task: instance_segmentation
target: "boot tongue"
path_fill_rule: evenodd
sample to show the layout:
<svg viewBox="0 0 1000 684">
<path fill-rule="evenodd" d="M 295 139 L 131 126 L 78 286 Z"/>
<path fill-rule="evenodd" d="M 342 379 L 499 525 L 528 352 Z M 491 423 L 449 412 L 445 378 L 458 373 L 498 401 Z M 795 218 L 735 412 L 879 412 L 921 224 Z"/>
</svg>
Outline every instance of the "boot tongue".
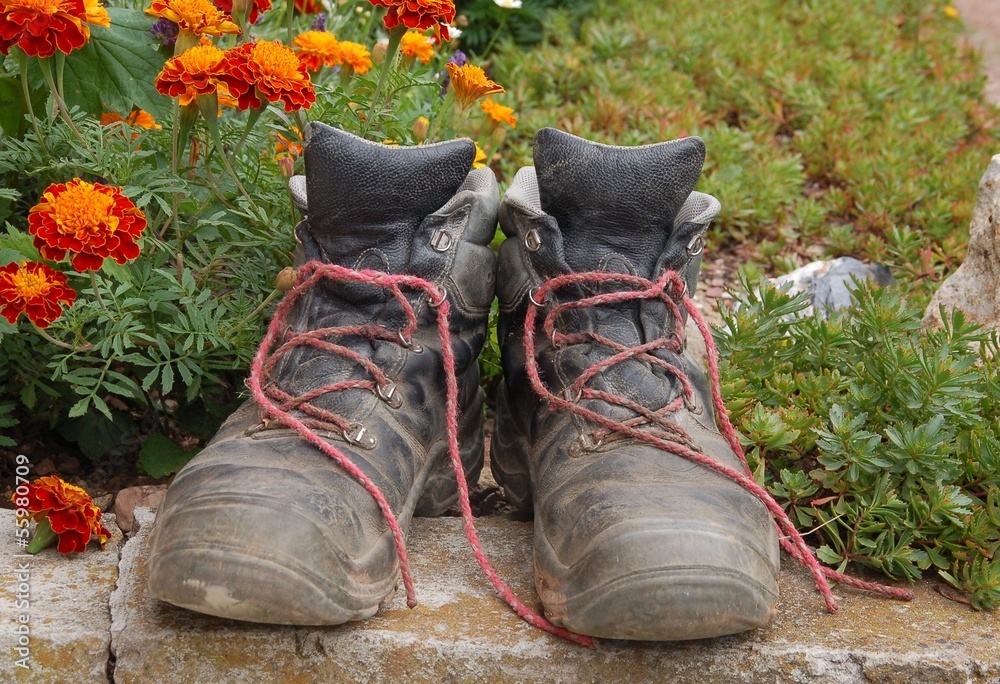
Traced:
<svg viewBox="0 0 1000 684">
<path fill-rule="evenodd" d="M 619 147 L 594 143 L 552 128 L 544 128 L 535 136 L 534 161 L 542 210 L 556 219 L 562 234 L 566 261 L 574 272 L 600 270 L 610 253 L 618 253 L 628 260 L 639 275 L 650 277 L 657 261 L 665 248 L 678 212 L 700 177 L 705 154 L 704 143 L 696 137 L 637 147 Z"/>
<path fill-rule="evenodd" d="M 425 217 L 441 208 L 456 192 L 470 171 L 476 153 L 472 140 L 457 140 L 419 147 L 398 147 L 373 143 L 321 123 L 311 123 L 307 129 L 305 155 L 309 231 L 329 261 L 346 266 L 400 272 L 409 260 L 415 232 Z"/>
</svg>

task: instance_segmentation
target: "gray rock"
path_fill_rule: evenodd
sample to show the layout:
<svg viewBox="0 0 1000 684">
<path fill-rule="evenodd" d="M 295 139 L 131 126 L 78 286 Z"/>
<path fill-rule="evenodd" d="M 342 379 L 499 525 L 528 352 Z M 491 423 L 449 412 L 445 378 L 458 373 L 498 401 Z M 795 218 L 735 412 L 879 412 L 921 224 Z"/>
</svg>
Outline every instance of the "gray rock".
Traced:
<svg viewBox="0 0 1000 684">
<path fill-rule="evenodd" d="M 122 550 L 121 579 L 112 598 L 114 681 L 119 684 L 158 682 L 211 682 L 215 684 L 270 684 L 274 682 L 596 682 L 615 681 L 686 684 L 804 682 L 965 682 L 981 684 L 1000 681 L 1000 646 L 997 617 L 945 599 L 928 581 L 917 586 L 915 601 L 903 603 L 836 587 L 842 610 L 834 616 L 826 612 L 808 573 L 786 559 L 779 581 L 781 592 L 778 618 L 771 627 L 725 638 L 666 644 L 601 641 L 590 650 L 536 630 L 517 618 L 493 593 L 473 559 L 458 518 L 414 519 L 408 543 L 419 605 L 410 611 L 399 591 L 373 619 L 334 627 L 290 627 L 241 623 L 195 614 L 154 600 L 146 591 L 146 561 L 153 516 L 141 507 L 134 512 L 139 529 Z M 532 581 L 532 525 L 490 516 L 476 520 L 483 546 L 499 573 L 530 607 L 539 608 Z"/>
<path fill-rule="evenodd" d="M 809 293 L 812 305 L 803 310 L 801 315 L 810 317 L 815 309 L 819 310 L 821 316 L 826 316 L 828 312 L 848 307 L 852 304 L 851 291 L 856 287 L 855 280 L 861 282 L 869 280 L 884 286 L 892 283 L 892 277 L 887 267 L 880 264 L 868 264 L 851 257 L 841 257 L 833 260 L 813 262 L 780 277 L 771 279 L 772 283 L 779 288 L 787 285 L 789 294 Z"/>
<path fill-rule="evenodd" d="M 942 306 L 948 313 L 958 310 L 963 312 L 967 318 L 987 328 L 1000 328 L 1000 155 L 995 155 L 979 184 L 977 199 L 971 223 L 968 250 L 965 260 L 956 272 L 944 281 L 933 297 L 925 313 L 923 325 L 933 328 L 942 325 L 940 310 Z"/>
</svg>

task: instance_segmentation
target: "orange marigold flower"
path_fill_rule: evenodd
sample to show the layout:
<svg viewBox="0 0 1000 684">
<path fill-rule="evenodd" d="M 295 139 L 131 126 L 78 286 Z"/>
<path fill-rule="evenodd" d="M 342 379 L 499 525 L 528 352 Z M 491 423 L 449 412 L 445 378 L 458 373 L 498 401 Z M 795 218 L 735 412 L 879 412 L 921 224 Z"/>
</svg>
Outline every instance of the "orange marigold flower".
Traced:
<svg viewBox="0 0 1000 684">
<path fill-rule="evenodd" d="M 326 9 L 320 0 L 294 0 L 295 9 L 298 13 L 305 14 L 318 14 L 326 11 Z"/>
<path fill-rule="evenodd" d="M 293 140 L 278 132 L 272 132 L 276 140 L 274 148 L 274 154 L 273 158 L 276 162 L 282 159 L 295 159 L 299 157 L 303 151 L 301 131 L 294 126 L 289 129 L 293 135 Z"/>
<path fill-rule="evenodd" d="M 387 12 L 383 20 L 386 28 L 391 29 L 401 23 L 409 29 L 425 30 L 429 28 L 434 28 L 437 35 L 441 36 L 445 40 L 449 39 L 449 25 L 455 19 L 456 10 L 454 0 L 369 0 L 372 5 L 387 7 Z"/>
<path fill-rule="evenodd" d="M 339 65 L 349 67 L 357 74 L 364 75 L 372 66 L 372 62 L 370 53 L 366 47 L 358 43 L 347 41 L 342 41 L 339 46 L 340 48 L 340 56 Z"/>
<path fill-rule="evenodd" d="M 247 20 L 250 25 L 255 24 L 262 13 L 271 9 L 272 5 L 271 0 L 249 0 L 250 4 Z M 233 0 L 215 0 L 215 5 L 221 10 L 229 15 L 233 15 Z"/>
<path fill-rule="evenodd" d="M 40 477 L 28 485 L 28 505 L 24 507 L 31 513 L 31 518 L 37 521 L 47 518 L 52 530 L 58 537 L 58 551 L 62 553 L 83 552 L 92 537 L 96 538 L 102 548 L 111 537 L 111 533 L 101 524 L 102 512 L 93 502 L 90 496 L 81 488 L 65 482 L 56 476 Z"/>
<path fill-rule="evenodd" d="M 18 45 L 28 56 L 50 57 L 58 50 L 66 54 L 83 46 L 90 39 L 90 24 L 108 27 L 111 22 L 106 11 L 97 0 L 0 0 L 0 53 L 7 56 L 12 46 Z"/>
<path fill-rule="evenodd" d="M 467 63 L 461 67 L 450 61 L 446 66 L 450 79 L 450 86 L 453 90 L 457 102 L 462 109 L 466 109 L 482 97 L 492 94 L 505 92 L 503 87 L 487 78 L 482 68 Z"/>
<path fill-rule="evenodd" d="M 178 56 L 168 60 L 156 78 L 155 85 L 159 93 L 172 97 L 195 96 L 209 94 L 216 91 L 219 85 L 220 65 L 225 56 L 224 52 L 213 45 L 198 45 L 188 49 Z"/>
<path fill-rule="evenodd" d="M 120 265 L 137 257 L 140 251 L 136 240 L 147 226 L 144 214 L 117 188 L 98 183 L 92 184 L 76 178 L 65 184 L 53 184 L 46 189 L 38 203 L 29 212 L 29 231 L 34 237 L 34 244 L 44 258 L 59 261 L 70 253 L 72 266 L 77 271 L 98 270 L 106 257 L 113 257 Z"/>
<path fill-rule="evenodd" d="M 229 15 L 222 12 L 209 0 L 153 0 L 151 6 L 144 12 L 153 16 L 166 19 L 177 24 L 180 30 L 199 35 L 208 34 L 212 35 L 235 34 L 241 33 L 238 27 L 232 20 Z"/>
<path fill-rule="evenodd" d="M 495 102 L 490 98 L 486 98 L 480 105 L 489 118 L 495 125 L 506 124 L 512 128 L 516 128 L 516 118 L 513 113 L 513 108 L 505 106 Z"/>
<path fill-rule="evenodd" d="M 236 98 L 240 109 L 259 108 L 267 101 L 284 103 L 285 111 L 307 108 L 315 101 L 315 92 L 305 67 L 299 60 L 292 49 L 277 42 L 262 41 L 254 43 L 245 43 L 228 51 L 220 67 L 220 80 L 228 86 L 230 94 Z"/>
<path fill-rule="evenodd" d="M 116 123 L 123 122 L 131 126 L 149 130 L 154 129 L 158 130 L 163 127 L 157 123 L 152 115 L 135 107 L 128 117 L 122 117 L 118 112 L 105 112 L 101 114 L 100 120 L 101 126 L 108 126 Z"/>
<path fill-rule="evenodd" d="M 76 297 L 76 292 L 68 287 L 65 275 L 44 264 L 36 262 L 9 263 L 0 268 L 0 314 L 13 325 L 20 314 L 24 313 L 33 324 L 40 328 L 45 328 L 62 315 L 61 302 L 71 306 Z"/>
<path fill-rule="evenodd" d="M 400 46 L 400 52 L 405 56 L 420 60 L 422 63 L 426 64 L 430 62 L 434 54 L 433 48 L 434 42 L 431 38 L 417 31 L 409 31 L 402 36 Z"/>
<path fill-rule="evenodd" d="M 326 31 L 317 31 L 311 30 L 294 37 L 292 44 L 295 48 L 295 52 L 299 60 L 305 65 L 307 70 L 311 72 L 317 72 L 323 65 L 332 66 L 340 65 L 341 59 L 340 43 L 336 39 L 334 35 Z"/>
</svg>

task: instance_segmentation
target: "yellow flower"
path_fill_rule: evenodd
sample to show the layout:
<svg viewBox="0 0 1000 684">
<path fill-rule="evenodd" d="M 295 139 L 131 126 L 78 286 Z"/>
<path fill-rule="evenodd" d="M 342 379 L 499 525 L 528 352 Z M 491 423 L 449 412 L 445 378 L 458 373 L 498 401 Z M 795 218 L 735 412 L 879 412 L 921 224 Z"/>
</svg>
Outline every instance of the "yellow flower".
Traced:
<svg viewBox="0 0 1000 684">
<path fill-rule="evenodd" d="M 487 159 L 485 152 L 479 147 L 478 143 L 475 143 L 476 155 L 473 162 L 473 168 L 477 168 L 476 169 L 485 167 Z"/>
<path fill-rule="evenodd" d="M 198 35 L 208 34 L 212 35 L 235 34 L 241 33 L 238 26 L 209 0 L 153 0 L 151 7 L 146 10 L 146 14 L 169 20 L 177 24 L 181 31 L 185 31 Z"/>
<path fill-rule="evenodd" d="M 342 53 L 340 45 L 333 34 L 325 31 L 315 31 L 309 30 L 295 37 L 292 43 L 298 58 L 310 72 L 317 72 L 323 65 L 332 66 L 340 65 Z"/>
<path fill-rule="evenodd" d="M 516 118 L 513 114 L 513 108 L 502 105 L 488 98 L 481 103 L 481 107 L 488 116 L 493 125 L 506 124 L 512 128 L 516 128 Z"/>
<path fill-rule="evenodd" d="M 365 46 L 351 41 L 342 41 L 339 45 L 341 54 L 339 63 L 345 67 L 350 67 L 354 73 L 361 75 L 365 74 L 372 66 L 372 61 L 369 52 Z"/>
<path fill-rule="evenodd" d="M 402 36 L 400 44 L 400 51 L 404 56 L 419 59 L 422 63 L 426 64 L 430 62 L 434 54 L 433 47 L 434 41 L 429 37 L 417 31 L 408 31 Z"/>
<path fill-rule="evenodd" d="M 505 92 L 503 87 L 487 78 L 482 68 L 469 64 L 460 67 L 450 61 L 446 66 L 449 73 L 451 87 L 453 90 L 456 101 L 461 109 L 467 109 L 479 99 L 487 95 Z"/>
<path fill-rule="evenodd" d="M 949 4 L 943 7 L 943 12 L 946 17 L 950 19 L 957 19 L 960 15 L 958 10 L 954 6 Z"/>
</svg>

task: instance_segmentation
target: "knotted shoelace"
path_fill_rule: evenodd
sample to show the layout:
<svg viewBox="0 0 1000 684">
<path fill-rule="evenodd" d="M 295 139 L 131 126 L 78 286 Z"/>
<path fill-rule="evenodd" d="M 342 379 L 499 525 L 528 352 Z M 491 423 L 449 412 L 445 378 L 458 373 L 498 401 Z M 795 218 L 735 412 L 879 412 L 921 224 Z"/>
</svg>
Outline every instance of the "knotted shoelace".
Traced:
<svg viewBox="0 0 1000 684">
<path fill-rule="evenodd" d="M 322 394 L 350 389 L 366 389 L 377 393 L 389 380 L 375 363 L 335 341 L 342 336 L 359 336 L 395 342 L 407 347 L 412 346 L 412 336 L 418 326 L 417 316 L 403 289 L 425 294 L 436 313 L 446 384 L 446 421 L 449 459 L 456 478 L 464 530 L 478 564 L 497 592 L 516 614 L 533 626 L 584 645 L 592 646 L 592 638 L 558 627 L 524 605 L 498 575 L 484 554 L 475 528 L 458 440 L 458 383 L 450 329 L 450 303 L 444 290 L 431 282 L 415 276 L 392 274 L 371 270 L 356 270 L 312 260 L 300 268 L 296 286 L 285 295 L 254 358 L 248 383 L 253 397 L 268 419 L 298 432 L 302 438 L 328 456 L 364 487 L 375 501 L 393 535 L 409 608 L 418 605 L 402 531 L 388 501 L 375 484 L 343 452 L 320 436 L 316 430 L 349 431 L 354 427 L 344 418 L 310 403 Z M 394 331 L 377 324 L 334 326 L 301 333 L 291 331 L 287 322 L 290 312 L 303 295 L 324 279 L 334 282 L 364 283 L 387 290 L 402 309 L 407 321 L 401 330 Z M 372 376 L 372 380 L 350 380 L 332 383 L 295 398 L 267 381 L 268 374 L 285 354 L 301 346 L 310 346 L 352 360 Z M 301 419 L 291 414 L 293 410 L 307 416 Z"/>
<path fill-rule="evenodd" d="M 548 280 L 530 293 L 525 325 L 525 351 L 528 376 L 534 391 L 554 408 L 568 411 L 602 427 L 595 435 L 598 442 L 603 434 L 611 433 L 641 441 L 709 468 L 733 480 L 761 501 L 769 511 L 778 529 L 781 547 L 797 561 L 809 568 L 829 612 L 837 612 L 838 605 L 830 587 L 831 581 L 899 600 L 912 600 L 913 591 L 861 580 L 821 565 L 783 509 L 765 488 L 755 482 L 735 429 L 729 419 L 721 393 L 718 366 L 718 355 L 710 328 L 687 293 L 686 282 L 677 271 L 665 271 L 654 281 L 633 275 L 604 272 L 584 272 L 561 275 Z M 682 349 L 683 331 L 682 306 L 696 324 L 705 342 L 712 398 L 718 427 L 743 466 L 744 473 L 717 461 L 696 449 L 686 430 L 666 418 L 671 414 L 693 403 L 694 388 L 681 369 L 652 354 L 662 348 L 679 354 Z M 594 332 L 562 333 L 556 327 L 559 316 L 570 311 L 604 305 L 613 305 L 642 300 L 658 300 L 667 307 L 674 325 L 669 335 L 632 347 L 622 345 Z M 560 395 L 553 393 L 542 381 L 536 355 L 536 319 L 548 296 L 565 287 L 604 286 L 613 283 L 632 289 L 594 294 L 549 307 L 541 327 L 554 347 L 589 342 L 602 344 L 613 351 L 613 355 L 591 365 Z M 628 359 L 634 359 L 658 366 L 670 372 L 681 382 L 681 394 L 656 411 L 626 398 L 585 386 L 586 382 L 601 372 Z M 629 409 L 637 414 L 636 418 L 619 421 L 580 405 L 580 399 L 597 399 Z M 638 429 L 646 422 L 652 429 Z"/>
<path fill-rule="evenodd" d="M 571 411 L 613 432 L 648 443 L 701 464 L 733 479 L 764 502 L 782 532 L 781 547 L 810 569 L 831 613 L 838 608 L 827 582 L 832 581 L 907 601 L 913 597 L 910 591 L 859 580 L 821 566 L 779 504 L 749 476 L 750 470 L 735 432 L 727 416 L 719 388 L 718 359 L 710 329 L 686 293 L 683 279 L 671 270 L 653 282 L 636 276 L 600 272 L 569 274 L 552 278 L 532 293 L 524 326 L 528 376 L 535 391 L 554 408 Z M 450 329 L 450 303 L 443 288 L 419 277 L 368 270 L 356 270 L 312 260 L 299 269 L 297 284 L 284 297 L 253 360 L 248 386 L 266 418 L 298 432 L 300 436 L 334 461 L 371 494 L 392 533 L 409 608 L 416 607 L 417 601 L 402 530 L 384 494 L 342 451 L 319 435 L 316 430 L 347 433 L 356 427 L 345 419 L 310 402 L 325 393 L 356 389 L 383 392 L 390 381 L 376 363 L 335 341 L 344 336 L 361 336 L 410 346 L 419 321 L 404 289 L 424 294 L 436 314 L 446 383 L 446 420 L 449 460 L 456 477 L 459 505 L 466 535 L 479 566 L 501 598 L 528 624 L 589 647 L 594 639 L 558 627 L 524 605 L 498 575 L 484 554 L 475 528 L 458 440 L 458 383 Z M 683 337 L 681 304 L 697 324 L 707 346 L 713 401 L 720 428 L 746 470 L 745 474 L 719 463 L 693 448 L 685 430 L 665 418 L 693 401 L 694 388 L 682 370 L 650 353 L 661 348 L 679 352 Z M 407 318 L 402 329 L 394 331 L 378 324 L 334 326 L 296 334 L 286 322 L 296 303 L 322 280 L 363 283 L 388 290 Z M 542 328 L 555 345 L 592 341 L 608 345 L 616 354 L 587 369 L 568 389 L 577 397 L 573 402 L 552 393 L 541 381 L 535 353 L 535 323 L 541 304 L 549 294 L 567 285 L 602 284 L 620 282 L 635 289 L 590 296 L 553 307 L 546 316 Z M 593 332 L 566 334 L 556 331 L 556 318 L 566 310 L 654 298 L 663 302 L 674 316 L 675 328 L 670 335 L 635 347 L 626 347 Z M 654 411 L 628 399 L 584 386 L 586 382 L 604 369 L 633 357 L 659 366 L 677 376 L 683 387 L 682 395 Z M 291 396 L 266 379 L 284 355 L 301 346 L 310 346 L 351 360 L 371 375 L 372 380 L 346 380 L 326 385 L 299 396 Z M 608 401 L 633 410 L 639 417 L 618 422 L 576 404 L 580 397 Z M 637 429 L 644 422 L 657 426 L 652 430 Z M 297 419 L 292 410 L 306 416 Z"/>
</svg>

